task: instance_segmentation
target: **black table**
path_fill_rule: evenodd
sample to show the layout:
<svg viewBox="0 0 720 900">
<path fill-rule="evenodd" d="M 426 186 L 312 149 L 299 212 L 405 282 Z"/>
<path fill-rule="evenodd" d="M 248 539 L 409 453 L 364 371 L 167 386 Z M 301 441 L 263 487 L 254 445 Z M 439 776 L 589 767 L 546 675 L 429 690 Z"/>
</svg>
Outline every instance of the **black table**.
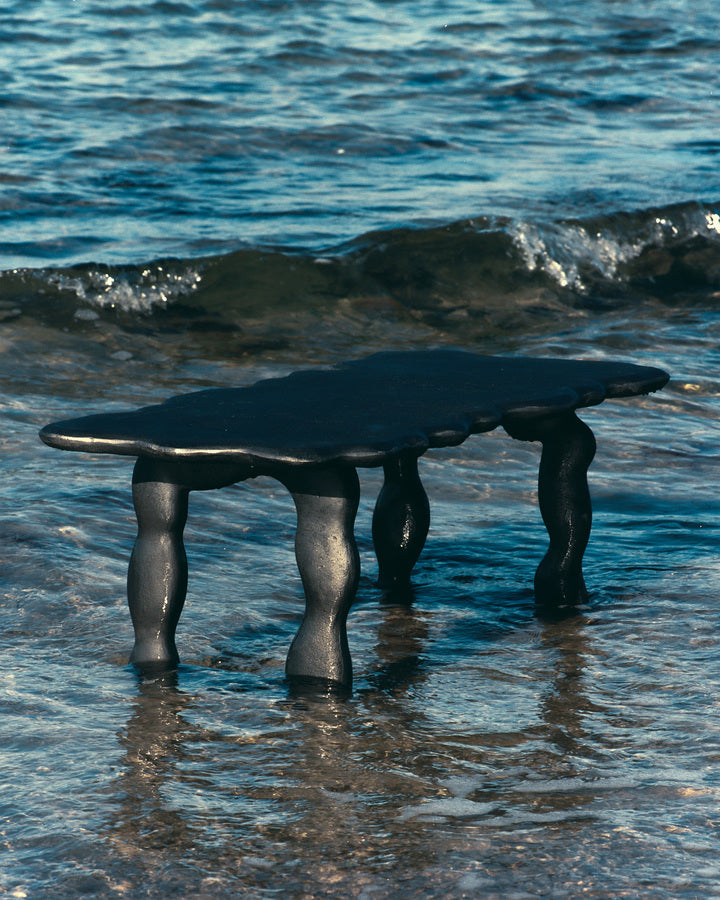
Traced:
<svg viewBox="0 0 720 900">
<path fill-rule="evenodd" d="M 215 489 L 261 475 L 272 476 L 288 488 L 297 507 L 296 557 L 305 592 L 306 612 L 286 660 L 288 678 L 351 685 L 352 671 L 345 622 L 358 585 L 359 561 L 353 526 L 360 496 L 356 467 L 384 467 L 385 481 L 375 507 L 372 529 L 381 585 L 390 588 L 406 585 L 430 527 L 428 501 L 418 474 L 417 459 L 430 448 L 458 445 L 471 435 L 503 427 L 514 439 L 542 442 L 538 500 L 551 543 L 534 576 L 538 604 L 573 607 L 587 598 L 581 563 L 591 528 L 591 507 L 586 474 L 595 452 L 594 434 L 574 411 L 611 399 L 643 394 L 662 388 L 669 378 L 663 370 L 619 362 L 483 356 L 453 349 L 380 353 L 325 369 L 304 370 L 242 388 L 213 389 L 182 395 L 140 410 L 93 415 L 48 425 L 39 434 L 47 445 L 68 450 L 137 456 L 133 479 L 133 497 L 139 528 L 128 570 L 128 599 L 136 637 L 131 659 L 141 670 L 177 666 L 175 631 L 186 596 L 188 572 L 183 540 L 190 491 Z"/>
</svg>

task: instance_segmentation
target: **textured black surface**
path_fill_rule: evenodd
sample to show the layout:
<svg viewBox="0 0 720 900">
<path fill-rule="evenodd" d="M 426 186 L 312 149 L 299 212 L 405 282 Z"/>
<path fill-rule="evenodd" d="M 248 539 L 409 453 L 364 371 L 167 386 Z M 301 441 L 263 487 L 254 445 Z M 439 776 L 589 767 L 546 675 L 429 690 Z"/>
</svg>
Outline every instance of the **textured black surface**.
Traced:
<svg viewBox="0 0 720 900">
<path fill-rule="evenodd" d="M 618 362 L 483 356 L 461 350 L 436 350 L 381 353 L 326 369 L 303 370 L 282 378 L 265 380 L 248 387 L 212 389 L 172 398 L 164 403 L 133 411 L 94 415 L 48 425 L 39 433 L 44 442 L 60 449 L 185 460 L 228 461 L 252 465 L 345 462 L 362 466 L 377 465 L 400 451 L 458 444 L 470 434 L 491 430 L 503 423 L 597 404 L 608 398 L 644 394 L 661 388 L 669 378 L 663 370 Z"/>
</svg>

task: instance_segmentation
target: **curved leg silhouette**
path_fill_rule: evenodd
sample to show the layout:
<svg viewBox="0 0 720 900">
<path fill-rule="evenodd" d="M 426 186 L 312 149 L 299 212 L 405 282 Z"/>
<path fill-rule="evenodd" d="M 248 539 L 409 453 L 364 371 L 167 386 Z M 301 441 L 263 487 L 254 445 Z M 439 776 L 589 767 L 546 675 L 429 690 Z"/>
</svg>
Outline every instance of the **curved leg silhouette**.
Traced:
<svg viewBox="0 0 720 900">
<path fill-rule="evenodd" d="M 372 535 L 379 568 L 378 582 L 381 587 L 389 589 L 408 586 L 412 570 L 423 548 L 429 528 L 430 514 L 428 499 L 418 474 L 417 457 L 405 455 L 391 460 L 384 465 L 385 481 L 376 503 L 372 524 Z"/>
<path fill-rule="evenodd" d="M 140 457 L 136 463 L 133 476 L 133 498 L 138 524 L 138 532 L 130 560 L 127 583 L 128 601 L 135 632 L 135 642 L 130 661 L 142 669 L 153 670 L 176 667 L 178 661 L 175 632 L 185 600 L 188 582 L 188 566 L 183 540 L 183 531 L 187 519 L 189 491 L 223 487 L 246 478 L 250 473 L 241 466 L 230 464 L 205 464 L 176 462 Z"/>
<path fill-rule="evenodd" d="M 288 653 L 286 671 L 288 678 L 295 680 L 318 680 L 335 683 L 349 688 L 352 683 L 352 667 L 346 632 L 346 619 L 356 593 L 360 568 L 358 552 L 354 537 L 354 523 L 359 501 L 359 484 L 356 469 L 349 467 L 326 467 L 298 471 L 281 479 L 291 492 L 297 510 L 296 557 L 305 593 L 306 604 L 305 615 Z"/>
<path fill-rule="evenodd" d="M 189 489 L 181 483 L 178 469 L 172 465 L 140 457 L 136 464 L 133 477 L 133 498 L 138 524 L 138 531 L 129 566 L 127 586 L 129 606 L 135 632 L 135 642 L 130 661 L 140 667 L 174 667 L 179 660 L 175 644 L 175 631 L 185 600 L 188 577 L 187 561 L 183 541 L 183 531 L 187 517 Z"/>
<path fill-rule="evenodd" d="M 538 479 L 538 497 L 541 513 L 550 538 L 550 545 L 535 574 L 535 596 L 539 605 L 554 608 L 578 606 L 587 600 L 587 592 L 582 570 L 582 561 L 591 530 L 592 511 L 586 473 L 595 454 L 596 444 L 592 430 L 572 412 L 560 415 L 545 417 L 518 425 L 504 426 L 510 435 L 521 440 L 540 440 L 543 446 Z"/>
</svg>

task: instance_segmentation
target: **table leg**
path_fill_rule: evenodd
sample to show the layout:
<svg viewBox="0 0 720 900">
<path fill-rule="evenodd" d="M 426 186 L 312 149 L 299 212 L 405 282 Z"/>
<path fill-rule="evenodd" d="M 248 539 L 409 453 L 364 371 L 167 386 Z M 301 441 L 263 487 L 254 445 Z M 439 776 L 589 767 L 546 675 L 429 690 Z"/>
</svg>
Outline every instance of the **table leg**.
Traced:
<svg viewBox="0 0 720 900">
<path fill-rule="evenodd" d="M 294 680 L 320 680 L 350 687 L 352 683 L 352 667 L 346 632 L 346 619 L 357 589 L 360 565 L 358 552 L 354 537 L 354 523 L 359 501 L 359 484 L 356 470 L 351 467 L 326 467 L 315 469 L 300 469 L 277 476 L 290 490 L 297 510 L 296 557 L 305 593 L 306 607 L 304 618 L 290 648 L 286 665 L 287 677 Z"/>
<path fill-rule="evenodd" d="M 384 465 L 385 481 L 376 503 L 372 524 L 373 541 L 379 568 L 378 584 L 387 589 L 407 586 L 414 566 L 423 548 L 429 528 L 430 514 L 428 499 L 418 474 L 417 456 L 413 455 L 394 458 Z"/>
<path fill-rule="evenodd" d="M 188 566 L 183 540 L 183 531 L 187 519 L 189 491 L 221 488 L 247 478 L 251 473 L 241 466 L 233 464 L 211 464 L 165 461 L 141 456 L 137 461 L 133 476 L 133 498 L 138 524 L 138 532 L 130 560 L 127 585 L 128 601 L 135 632 L 135 642 L 130 661 L 142 669 L 172 668 L 178 664 L 178 655 L 175 643 L 175 632 L 185 600 L 188 582 Z"/>
<path fill-rule="evenodd" d="M 556 608 L 577 606 L 587 601 L 587 593 L 582 570 L 582 560 L 591 530 L 592 510 L 587 480 L 587 471 L 596 451 L 596 442 L 591 429 L 576 416 L 574 411 L 560 415 L 546 416 L 521 424 L 503 425 L 510 435 L 521 440 L 539 440 L 543 446 L 538 479 L 538 497 L 540 509 L 550 538 L 550 545 L 535 574 L 535 597 L 540 605 Z"/>
<path fill-rule="evenodd" d="M 189 490 L 180 480 L 172 465 L 140 457 L 136 464 L 133 477 L 133 498 L 138 524 L 138 533 L 132 553 L 128 573 L 128 601 L 135 632 L 135 642 L 130 661 L 140 667 L 157 666 L 171 667 L 178 663 L 174 635 L 185 600 L 188 578 L 187 560 L 183 542 L 183 531 L 187 517 Z"/>
</svg>

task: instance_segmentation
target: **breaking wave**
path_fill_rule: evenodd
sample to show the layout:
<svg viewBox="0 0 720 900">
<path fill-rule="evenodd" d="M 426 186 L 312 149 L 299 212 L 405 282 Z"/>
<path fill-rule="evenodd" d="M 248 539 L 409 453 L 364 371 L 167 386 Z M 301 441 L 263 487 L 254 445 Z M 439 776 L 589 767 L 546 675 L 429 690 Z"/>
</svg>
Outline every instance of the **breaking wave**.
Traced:
<svg viewBox="0 0 720 900">
<path fill-rule="evenodd" d="M 170 310 L 174 321 L 218 322 L 237 327 L 298 313 L 325 310 L 339 303 L 370 315 L 407 315 L 430 323 L 491 314 L 509 319 L 534 311 L 614 308 L 649 298 L 672 304 L 696 300 L 713 303 L 720 297 L 720 208 L 709 204 L 691 203 L 584 220 L 528 221 L 483 217 L 430 227 L 394 229 L 370 233 L 320 254 L 273 247 L 244 248 L 221 256 L 193 259 L 172 259 L 122 266 L 86 264 L 60 269 L 16 269 L 0 273 L 0 319 L 31 316 L 64 327 L 110 315 L 144 324 Z"/>
</svg>

